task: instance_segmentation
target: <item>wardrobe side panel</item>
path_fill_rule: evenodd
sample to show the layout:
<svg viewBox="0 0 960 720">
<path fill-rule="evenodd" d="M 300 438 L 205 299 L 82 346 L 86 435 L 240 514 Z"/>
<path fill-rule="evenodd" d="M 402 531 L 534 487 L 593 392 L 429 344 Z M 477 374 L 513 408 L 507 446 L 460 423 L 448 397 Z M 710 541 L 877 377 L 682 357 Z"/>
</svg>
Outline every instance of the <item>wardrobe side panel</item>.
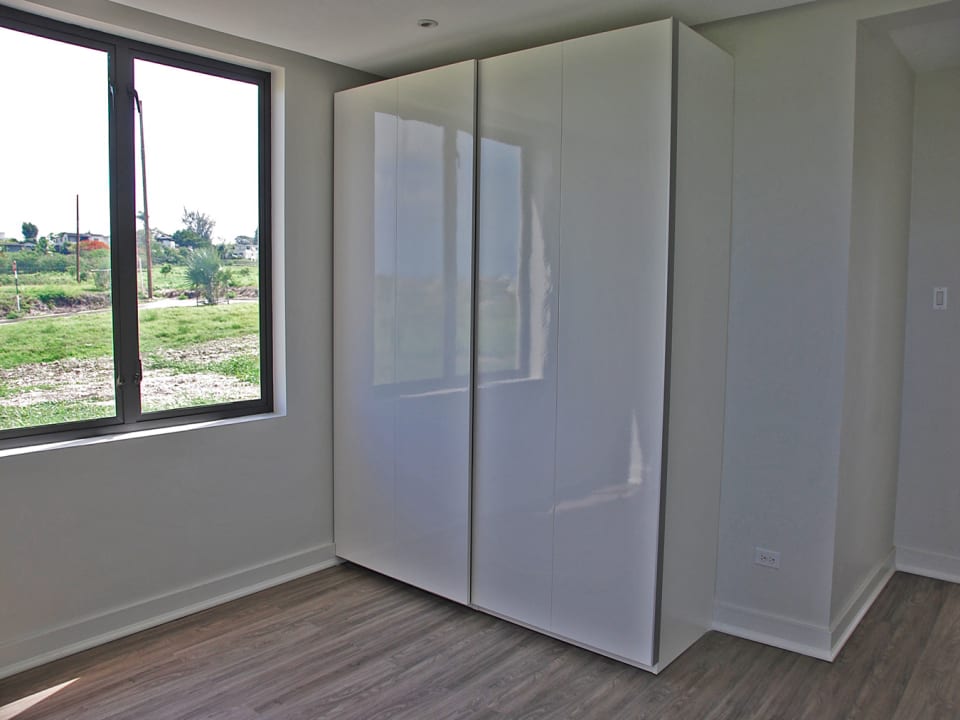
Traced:
<svg viewBox="0 0 960 720">
<path fill-rule="evenodd" d="M 478 606 L 536 627 L 549 629 L 552 579 L 557 360 L 561 105 L 561 45 L 553 45 L 482 61 L 479 68 L 480 179 L 479 183 L 477 344 L 478 371 L 475 415 L 473 601 Z"/>
<path fill-rule="evenodd" d="M 334 249 L 334 500 L 336 549 L 338 556 L 393 575 L 395 534 L 395 438 L 394 434 L 395 398 L 392 389 L 395 377 L 395 247 L 396 243 L 397 81 L 388 81 L 338 93 L 335 98 Z"/>
<path fill-rule="evenodd" d="M 684 25 L 679 26 L 675 246 L 669 436 L 667 467 L 660 666 L 671 661 L 711 627 L 716 573 L 720 485 L 722 465 L 730 247 L 733 110 L 733 58 Z"/>
<path fill-rule="evenodd" d="M 658 560 L 666 319 L 671 140 L 672 24 L 666 21 L 566 42 L 563 46 L 563 134 L 562 147 L 557 460 L 552 631 L 575 641 L 647 666 L 653 663 Z"/>
<path fill-rule="evenodd" d="M 396 377 L 393 389 L 396 399 L 396 577 L 462 603 L 469 602 L 469 547 L 472 312 L 474 163 L 475 62 L 466 62 L 400 78 L 398 96 L 399 122 L 395 296 L 396 308 Z"/>
</svg>

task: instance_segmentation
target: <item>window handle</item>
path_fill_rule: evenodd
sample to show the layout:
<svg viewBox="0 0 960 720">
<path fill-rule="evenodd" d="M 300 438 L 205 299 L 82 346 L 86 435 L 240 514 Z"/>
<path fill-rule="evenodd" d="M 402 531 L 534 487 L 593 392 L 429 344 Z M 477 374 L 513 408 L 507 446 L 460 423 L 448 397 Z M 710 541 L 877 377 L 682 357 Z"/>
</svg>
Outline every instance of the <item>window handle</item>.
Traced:
<svg viewBox="0 0 960 720">
<path fill-rule="evenodd" d="M 143 378 L 143 374 L 142 359 L 138 359 L 138 368 L 132 376 L 131 381 L 134 385 L 140 385 Z M 123 376 L 118 373 L 116 377 L 116 386 L 119 387 L 125 386 L 126 382 Z"/>
</svg>

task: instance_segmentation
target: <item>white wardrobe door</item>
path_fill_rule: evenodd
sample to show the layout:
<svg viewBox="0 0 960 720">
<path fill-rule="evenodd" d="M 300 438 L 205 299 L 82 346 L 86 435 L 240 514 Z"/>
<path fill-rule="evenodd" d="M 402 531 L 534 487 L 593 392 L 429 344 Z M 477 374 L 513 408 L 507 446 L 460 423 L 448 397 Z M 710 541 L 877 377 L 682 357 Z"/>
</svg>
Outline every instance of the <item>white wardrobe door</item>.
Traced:
<svg viewBox="0 0 960 720">
<path fill-rule="evenodd" d="M 671 136 L 672 22 L 666 21 L 563 43 L 563 120 L 561 202 L 559 377 L 552 631 L 582 643 L 646 665 L 654 663 L 666 333 Z"/>
<path fill-rule="evenodd" d="M 335 536 L 338 555 L 387 573 L 394 567 L 395 509 L 395 394 L 391 390 L 395 381 L 395 301 L 394 286 L 396 237 L 397 81 L 390 81 L 338 93 L 335 100 L 334 297 L 334 420 Z"/>
<path fill-rule="evenodd" d="M 396 314 L 396 376 L 391 391 L 396 397 L 395 575 L 411 583 L 464 603 L 469 601 L 470 371 L 472 325 L 474 108 L 476 63 L 468 62 L 400 78 L 398 98 L 399 132 L 397 176 L 397 218 L 394 286 Z"/>
<path fill-rule="evenodd" d="M 469 601 L 469 506 L 470 388 L 475 63 L 469 62 L 339 93 L 336 98 L 335 211 L 335 529 L 338 555 L 462 603 Z"/>
<path fill-rule="evenodd" d="M 554 45 L 482 61 L 479 68 L 480 181 L 479 185 L 477 323 L 478 384 L 475 413 L 473 601 L 477 605 L 534 626 L 549 629 L 552 579 L 556 404 L 558 247 L 560 176 L 561 46 Z"/>
</svg>

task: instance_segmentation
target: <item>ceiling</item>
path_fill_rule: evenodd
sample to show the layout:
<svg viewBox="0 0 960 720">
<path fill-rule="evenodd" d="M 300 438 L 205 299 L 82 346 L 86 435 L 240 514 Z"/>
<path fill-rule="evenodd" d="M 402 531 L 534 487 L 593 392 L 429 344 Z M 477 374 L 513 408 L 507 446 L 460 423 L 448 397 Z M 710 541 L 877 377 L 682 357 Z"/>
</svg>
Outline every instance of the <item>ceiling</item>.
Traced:
<svg viewBox="0 0 960 720">
<path fill-rule="evenodd" d="M 811 0 L 268 0 L 116 0 L 122 4 L 205 27 L 300 52 L 384 76 L 393 76 L 468 58 L 489 56 L 517 49 L 672 16 L 692 25 L 800 4 Z M 416 25 L 419 18 L 431 18 L 440 22 L 437 28 L 421 29 Z"/>
<path fill-rule="evenodd" d="M 890 34 L 907 61 L 916 72 L 928 72 L 947 68 L 960 66 L 960 16 L 927 23 L 913 25 L 892 30 Z"/>
</svg>

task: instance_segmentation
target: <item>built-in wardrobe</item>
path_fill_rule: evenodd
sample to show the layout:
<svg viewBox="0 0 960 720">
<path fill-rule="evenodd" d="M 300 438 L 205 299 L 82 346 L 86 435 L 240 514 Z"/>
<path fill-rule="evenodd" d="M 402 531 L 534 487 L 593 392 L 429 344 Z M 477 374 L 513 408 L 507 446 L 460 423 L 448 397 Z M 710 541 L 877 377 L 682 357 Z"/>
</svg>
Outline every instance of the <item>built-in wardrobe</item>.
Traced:
<svg viewBox="0 0 960 720">
<path fill-rule="evenodd" d="M 709 628 L 712 615 L 721 466 L 728 288 L 733 79 L 731 58 L 681 23 L 667 20 L 397 78 L 338 93 L 335 100 L 334 306 L 334 423 L 335 537 L 338 556 L 440 595 L 650 670 L 659 671 Z"/>
</svg>

